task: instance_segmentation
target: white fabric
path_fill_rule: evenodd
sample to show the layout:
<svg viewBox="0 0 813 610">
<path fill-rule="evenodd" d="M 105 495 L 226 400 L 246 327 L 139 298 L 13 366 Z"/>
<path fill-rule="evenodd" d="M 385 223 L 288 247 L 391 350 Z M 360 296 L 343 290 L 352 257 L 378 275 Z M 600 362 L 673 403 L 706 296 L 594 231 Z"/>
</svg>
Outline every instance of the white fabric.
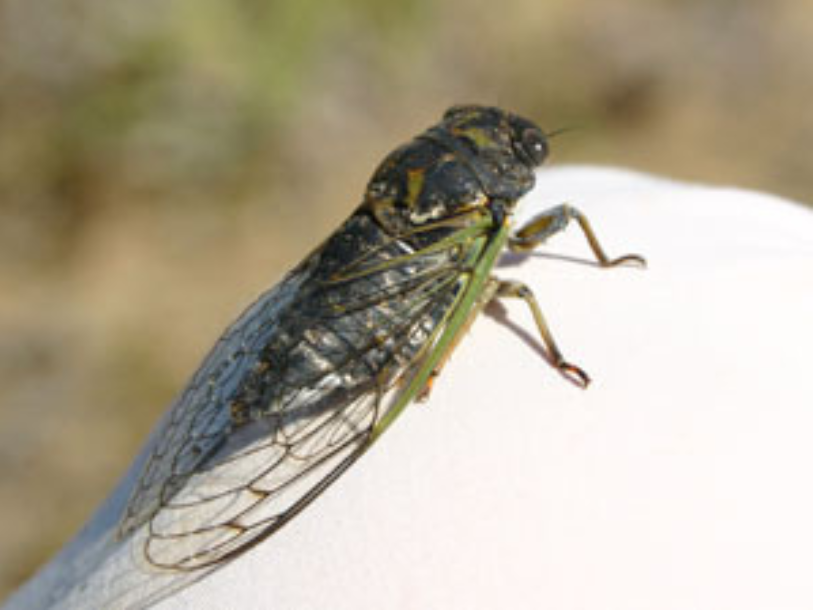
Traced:
<svg viewBox="0 0 813 610">
<path fill-rule="evenodd" d="M 591 373 L 593 384 L 584 391 L 565 380 L 540 356 L 532 317 L 522 302 L 508 302 L 479 319 L 443 371 L 428 402 L 411 406 L 363 459 L 296 519 L 254 550 L 159 605 L 161 610 L 214 609 L 538 609 L 805 609 L 813 607 L 813 488 L 809 482 L 813 453 L 813 378 L 809 353 L 813 340 L 813 212 L 771 196 L 744 191 L 683 184 L 616 170 L 575 167 L 542 171 L 537 189 L 527 198 L 522 218 L 566 200 L 586 213 L 610 256 L 636 252 L 647 257 L 649 268 L 597 269 L 577 226 L 552 240 L 541 253 L 501 265 L 497 275 L 524 280 L 534 291 L 565 356 Z M 77 571 L 56 564 L 9 606 L 29 607 L 38 594 L 63 578 L 77 578 Z M 92 576 L 95 583 L 122 576 L 104 565 Z M 92 589 L 82 601 L 83 608 L 99 602 Z M 109 527 L 111 519 L 98 518 L 96 529 Z"/>
</svg>

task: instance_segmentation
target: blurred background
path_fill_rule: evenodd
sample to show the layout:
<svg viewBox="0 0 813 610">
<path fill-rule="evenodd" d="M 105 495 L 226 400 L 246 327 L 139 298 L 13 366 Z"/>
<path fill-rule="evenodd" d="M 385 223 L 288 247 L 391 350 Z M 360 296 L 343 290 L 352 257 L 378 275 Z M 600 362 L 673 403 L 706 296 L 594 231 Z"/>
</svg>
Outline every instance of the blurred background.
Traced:
<svg viewBox="0 0 813 610">
<path fill-rule="evenodd" d="M 808 202 L 813 199 L 810 147 L 813 140 L 813 19 L 804 0 L 765 2 L 678 0 L 461 1 L 295 0 L 0 0 L 0 520 L 6 524 L 0 544 L 0 600 L 75 533 L 123 472 L 159 416 L 225 326 L 260 292 L 314 247 L 358 204 L 366 179 L 387 152 L 436 120 L 454 102 L 491 102 L 530 117 L 547 129 L 577 125 L 579 129 L 555 140 L 553 163 L 597 163 L 626 166 L 679 178 L 763 189 Z"/>
</svg>

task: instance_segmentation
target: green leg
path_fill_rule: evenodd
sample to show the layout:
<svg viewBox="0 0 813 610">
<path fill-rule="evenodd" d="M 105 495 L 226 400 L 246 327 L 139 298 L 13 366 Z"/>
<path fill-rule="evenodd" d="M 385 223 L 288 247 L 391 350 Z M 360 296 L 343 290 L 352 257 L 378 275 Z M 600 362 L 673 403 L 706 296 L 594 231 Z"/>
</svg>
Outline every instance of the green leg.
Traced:
<svg viewBox="0 0 813 610">
<path fill-rule="evenodd" d="M 569 205 L 565 204 L 550 209 L 536 216 L 509 237 L 508 244 L 511 250 L 517 252 L 527 252 L 545 241 L 553 235 L 565 229 L 571 220 L 576 220 L 583 232 L 598 262 L 601 267 L 612 267 L 627 263 L 632 263 L 646 267 L 646 260 L 639 255 L 631 254 L 612 259 L 607 257 L 586 217 L 577 209 Z"/>
<path fill-rule="evenodd" d="M 566 361 L 556 343 L 534 295 L 528 286 L 518 281 L 508 281 L 491 278 L 496 285 L 494 293 L 495 297 L 510 298 L 522 298 L 529 307 L 533 315 L 540 335 L 545 345 L 552 364 L 566 377 L 584 389 L 590 384 L 590 376 L 580 368 Z"/>
<path fill-rule="evenodd" d="M 427 400 L 431 392 L 434 381 L 438 377 L 462 338 L 467 334 L 474 322 L 491 300 L 496 297 L 499 286 L 499 281 L 489 276 L 488 280 L 485 284 L 483 291 L 476 301 L 462 325 L 459 332 L 445 350 L 438 363 L 433 369 L 431 374 L 425 386 L 418 395 L 416 400 L 422 402 Z"/>
<path fill-rule="evenodd" d="M 564 358 L 550 330 L 536 298 L 530 288 L 521 282 L 510 280 L 504 280 L 491 276 L 484 287 L 483 291 L 472 308 L 462 326 L 461 331 L 449 345 L 430 375 L 426 385 L 417 396 L 417 401 L 425 401 L 430 394 L 434 381 L 440 374 L 452 353 L 477 317 L 481 314 L 483 309 L 495 298 L 520 298 L 524 300 L 531 310 L 539 332 L 553 366 L 569 379 L 581 387 L 585 388 L 590 384 L 590 376 L 579 367 L 568 362 Z"/>
</svg>

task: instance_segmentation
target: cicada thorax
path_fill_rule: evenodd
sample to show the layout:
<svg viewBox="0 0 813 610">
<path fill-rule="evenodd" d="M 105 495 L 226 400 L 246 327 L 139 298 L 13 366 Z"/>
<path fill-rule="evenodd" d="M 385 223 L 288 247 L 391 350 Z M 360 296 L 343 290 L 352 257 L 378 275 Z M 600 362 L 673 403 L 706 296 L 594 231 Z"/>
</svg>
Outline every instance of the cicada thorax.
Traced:
<svg viewBox="0 0 813 610">
<path fill-rule="evenodd" d="M 446 219 L 465 217 L 472 222 L 477 222 L 477 214 L 468 214 L 479 209 L 486 214 L 490 205 L 497 201 L 512 205 L 532 188 L 535 182 L 533 171 L 521 156 L 511 135 L 517 128 L 509 122 L 518 120 L 498 110 L 471 112 L 462 107 L 447 114 L 442 122 L 393 152 L 381 164 L 368 184 L 363 205 L 387 231 L 402 235 Z"/>
<path fill-rule="evenodd" d="M 429 140 L 417 139 L 393 152 L 381 165 L 371 179 L 366 190 L 363 208 L 369 211 L 384 229 L 395 235 L 407 235 L 419 228 L 458 215 L 462 212 L 486 204 L 487 197 L 475 173 L 452 152 Z"/>
</svg>

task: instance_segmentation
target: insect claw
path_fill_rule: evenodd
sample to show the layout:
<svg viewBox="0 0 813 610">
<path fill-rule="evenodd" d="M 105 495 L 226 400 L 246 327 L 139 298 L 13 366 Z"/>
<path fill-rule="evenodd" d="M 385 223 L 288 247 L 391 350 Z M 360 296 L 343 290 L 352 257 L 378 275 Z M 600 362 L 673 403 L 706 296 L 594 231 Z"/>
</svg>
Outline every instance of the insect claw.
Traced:
<svg viewBox="0 0 813 610">
<path fill-rule="evenodd" d="M 646 268 L 647 264 L 646 259 L 641 256 L 632 254 L 616 258 L 606 262 L 603 266 L 608 267 L 613 267 L 627 265 L 633 265 L 642 268 Z"/>
<path fill-rule="evenodd" d="M 559 370 L 567 379 L 583 389 L 587 388 L 591 382 L 591 380 L 588 374 L 580 368 L 567 362 L 560 362 L 557 367 Z"/>
</svg>

